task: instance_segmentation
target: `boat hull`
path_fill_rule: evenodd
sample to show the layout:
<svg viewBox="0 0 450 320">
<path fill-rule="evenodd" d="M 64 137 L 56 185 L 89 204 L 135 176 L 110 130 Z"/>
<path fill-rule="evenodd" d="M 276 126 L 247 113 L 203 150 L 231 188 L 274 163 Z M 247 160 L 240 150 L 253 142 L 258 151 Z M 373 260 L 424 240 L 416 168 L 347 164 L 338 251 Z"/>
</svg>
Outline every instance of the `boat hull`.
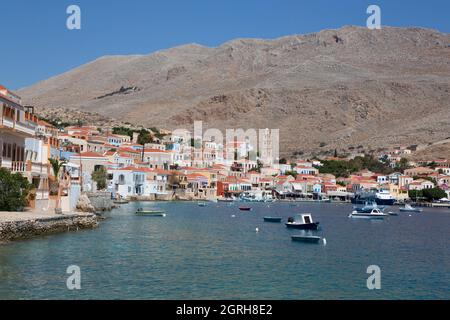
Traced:
<svg viewBox="0 0 450 320">
<path fill-rule="evenodd" d="M 314 236 L 293 236 L 291 237 L 292 241 L 300 242 L 313 243 L 319 243 L 321 239 L 320 237 Z"/>
<path fill-rule="evenodd" d="M 134 214 L 141 216 L 145 216 L 160 217 L 165 217 L 166 215 L 164 211 L 138 211 Z"/>
<path fill-rule="evenodd" d="M 285 224 L 287 228 L 305 230 L 318 230 L 319 228 L 319 222 L 314 222 L 316 223 L 309 223 L 305 224 L 301 223 L 287 223 Z"/>
<path fill-rule="evenodd" d="M 280 223 L 282 220 L 282 218 L 274 217 L 264 217 L 264 221 L 267 222 Z"/>
<path fill-rule="evenodd" d="M 377 215 L 369 214 L 359 213 L 355 214 L 353 213 L 348 217 L 352 218 L 367 219 L 383 219 L 389 215 Z"/>
<path fill-rule="evenodd" d="M 242 211 L 251 211 L 252 208 L 240 207 L 239 210 Z"/>
<path fill-rule="evenodd" d="M 418 213 L 422 212 L 422 209 L 410 209 L 400 208 L 399 211 L 404 212 Z"/>
</svg>

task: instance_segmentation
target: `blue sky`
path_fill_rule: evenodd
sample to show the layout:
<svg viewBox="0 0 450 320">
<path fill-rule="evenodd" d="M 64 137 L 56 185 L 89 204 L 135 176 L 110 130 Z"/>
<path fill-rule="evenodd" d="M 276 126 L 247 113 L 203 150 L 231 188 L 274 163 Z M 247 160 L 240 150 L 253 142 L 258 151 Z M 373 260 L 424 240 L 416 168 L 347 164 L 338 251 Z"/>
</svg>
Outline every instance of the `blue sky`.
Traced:
<svg viewBox="0 0 450 320">
<path fill-rule="evenodd" d="M 338 28 L 345 25 L 355 25 L 364 26 L 367 18 L 366 9 L 371 4 L 380 5 L 382 12 L 382 24 L 393 26 L 416 26 L 432 28 L 444 32 L 450 32 L 450 1 L 446 0 L 384 0 L 380 1 L 350 0 L 315 0 L 311 1 L 295 0 L 111 0 L 37 0 L 2 1 L 0 27 L 3 39 L 0 54 L 1 62 L 0 83 L 15 90 L 69 70 L 104 55 L 146 54 L 162 49 L 193 42 L 209 46 L 216 46 L 231 39 L 244 37 L 273 38 L 286 35 L 310 33 L 329 28 Z M 82 30 L 71 31 L 66 28 L 66 8 L 72 4 L 80 5 L 82 12 Z"/>
</svg>

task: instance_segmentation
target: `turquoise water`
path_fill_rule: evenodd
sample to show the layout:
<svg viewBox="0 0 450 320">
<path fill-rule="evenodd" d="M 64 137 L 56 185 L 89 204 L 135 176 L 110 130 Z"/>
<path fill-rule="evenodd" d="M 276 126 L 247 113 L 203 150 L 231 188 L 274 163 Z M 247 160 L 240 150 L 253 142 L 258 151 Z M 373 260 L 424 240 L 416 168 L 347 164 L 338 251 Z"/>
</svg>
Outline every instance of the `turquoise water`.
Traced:
<svg viewBox="0 0 450 320">
<path fill-rule="evenodd" d="M 109 213 L 99 229 L 54 235 L 0 246 L 0 299 L 446 299 L 450 298 L 450 209 L 425 209 L 424 213 L 410 215 L 405 213 L 380 221 L 349 219 L 350 205 L 327 204 L 301 204 L 296 207 L 286 204 L 250 204 L 255 209 L 250 212 L 242 212 L 226 203 L 210 203 L 203 209 L 195 203 L 172 202 L 168 203 L 131 203 Z M 292 242 L 290 236 L 302 232 L 286 229 L 283 224 L 263 223 L 262 216 L 279 214 L 285 218 L 299 212 L 313 214 L 314 219 L 321 222 L 322 230 L 317 234 L 327 239 L 327 246 Z M 66 268 L 72 264 L 81 267 L 81 290 L 69 291 L 66 286 Z M 366 270 L 369 265 L 378 265 L 381 269 L 381 290 L 368 290 L 366 284 L 367 276 Z M 132 213 L 140 206 L 149 209 L 165 209 L 168 217 L 162 218 L 136 216 Z"/>
</svg>

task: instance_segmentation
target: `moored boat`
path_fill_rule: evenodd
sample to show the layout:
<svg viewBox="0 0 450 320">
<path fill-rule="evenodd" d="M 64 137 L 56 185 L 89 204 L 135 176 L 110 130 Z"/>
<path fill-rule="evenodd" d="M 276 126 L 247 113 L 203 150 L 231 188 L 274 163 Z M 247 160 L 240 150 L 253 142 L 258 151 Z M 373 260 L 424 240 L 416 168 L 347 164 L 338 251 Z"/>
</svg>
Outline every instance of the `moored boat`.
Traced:
<svg viewBox="0 0 450 320">
<path fill-rule="evenodd" d="M 129 202 L 128 200 L 124 199 L 117 199 L 112 201 L 114 202 L 112 203 L 117 204 L 128 204 Z"/>
<path fill-rule="evenodd" d="M 321 239 L 321 237 L 315 236 L 308 236 L 294 235 L 290 238 L 294 241 L 300 242 L 315 243 L 319 243 Z"/>
<path fill-rule="evenodd" d="M 405 206 L 404 207 L 399 209 L 401 212 L 421 212 L 424 211 L 420 208 L 413 207 L 409 204 L 405 204 Z"/>
<path fill-rule="evenodd" d="M 370 212 L 371 213 L 354 211 L 349 215 L 349 218 L 357 218 L 376 219 L 382 219 L 390 215 L 386 214 L 385 214 L 380 210 L 376 208 L 374 209 Z"/>
<path fill-rule="evenodd" d="M 208 205 L 204 202 L 198 202 L 198 206 L 201 207 L 205 207 Z"/>
<path fill-rule="evenodd" d="M 283 220 L 282 219 L 281 217 L 265 217 L 263 218 L 265 222 L 270 222 L 279 223 Z"/>
<path fill-rule="evenodd" d="M 319 228 L 319 222 L 313 222 L 313 220 L 311 214 L 300 214 L 295 217 L 296 218 L 292 217 L 288 218 L 288 222 L 284 225 L 289 228 L 292 228 L 306 230 L 318 230 Z"/>
<path fill-rule="evenodd" d="M 165 211 L 161 210 L 148 210 L 138 209 L 135 213 L 136 215 L 147 216 L 160 217 L 164 217 L 166 216 Z"/>
<path fill-rule="evenodd" d="M 246 207 L 243 206 L 239 207 L 239 210 L 244 211 L 250 211 L 253 209 L 250 207 Z"/>
</svg>

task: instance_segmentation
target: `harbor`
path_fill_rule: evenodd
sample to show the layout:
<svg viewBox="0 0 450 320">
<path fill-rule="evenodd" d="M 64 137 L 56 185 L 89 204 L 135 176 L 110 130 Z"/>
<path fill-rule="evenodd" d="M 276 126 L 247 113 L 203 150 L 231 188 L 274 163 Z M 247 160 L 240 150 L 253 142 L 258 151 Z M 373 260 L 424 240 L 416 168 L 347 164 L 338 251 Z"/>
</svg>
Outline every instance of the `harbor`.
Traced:
<svg viewBox="0 0 450 320">
<path fill-rule="evenodd" d="M 11 242 L 0 247 L 0 298 L 5 299 L 255 299 L 387 299 L 448 299 L 449 267 L 442 261 L 450 261 L 448 236 L 449 212 L 442 208 L 424 208 L 422 213 L 401 213 L 396 206 L 387 208 L 399 214 L 380 220 L 349 219 L 348 215 L 354 208 L 349 204 L 319 203 L 304 203 L 295 208 L 284 202 L 266 203 L 245 203 L 252 211 L 240 211 L 238 203 L 208 202 L 205 207 L 199 207 L 197 202 L 168 202 L 131 202 L 104 214 L 106 218 L 97 229 L 47 235 L 29 240 Z M 320 230 L 312 231 L 287 228 L 284 224 L 292 216 L 310 213 L 314 222 L 320 222 Z M 366 288 L 366 267 L 374 264 L 380 266 L 382 273 L 382 290 L 371 291 Z M 65 283 L 67 277 L 66 270 L 69 265 L 79 265 L 82 276 L 82 290 L 74 291 L 67 290 Z M 146 211 L 165 211 L 166 217 L 148 217 L 135 214 L 141 208 Z M 282 223 L 265 222 L 264 217 L 282 217 Z"/>
</svg>

